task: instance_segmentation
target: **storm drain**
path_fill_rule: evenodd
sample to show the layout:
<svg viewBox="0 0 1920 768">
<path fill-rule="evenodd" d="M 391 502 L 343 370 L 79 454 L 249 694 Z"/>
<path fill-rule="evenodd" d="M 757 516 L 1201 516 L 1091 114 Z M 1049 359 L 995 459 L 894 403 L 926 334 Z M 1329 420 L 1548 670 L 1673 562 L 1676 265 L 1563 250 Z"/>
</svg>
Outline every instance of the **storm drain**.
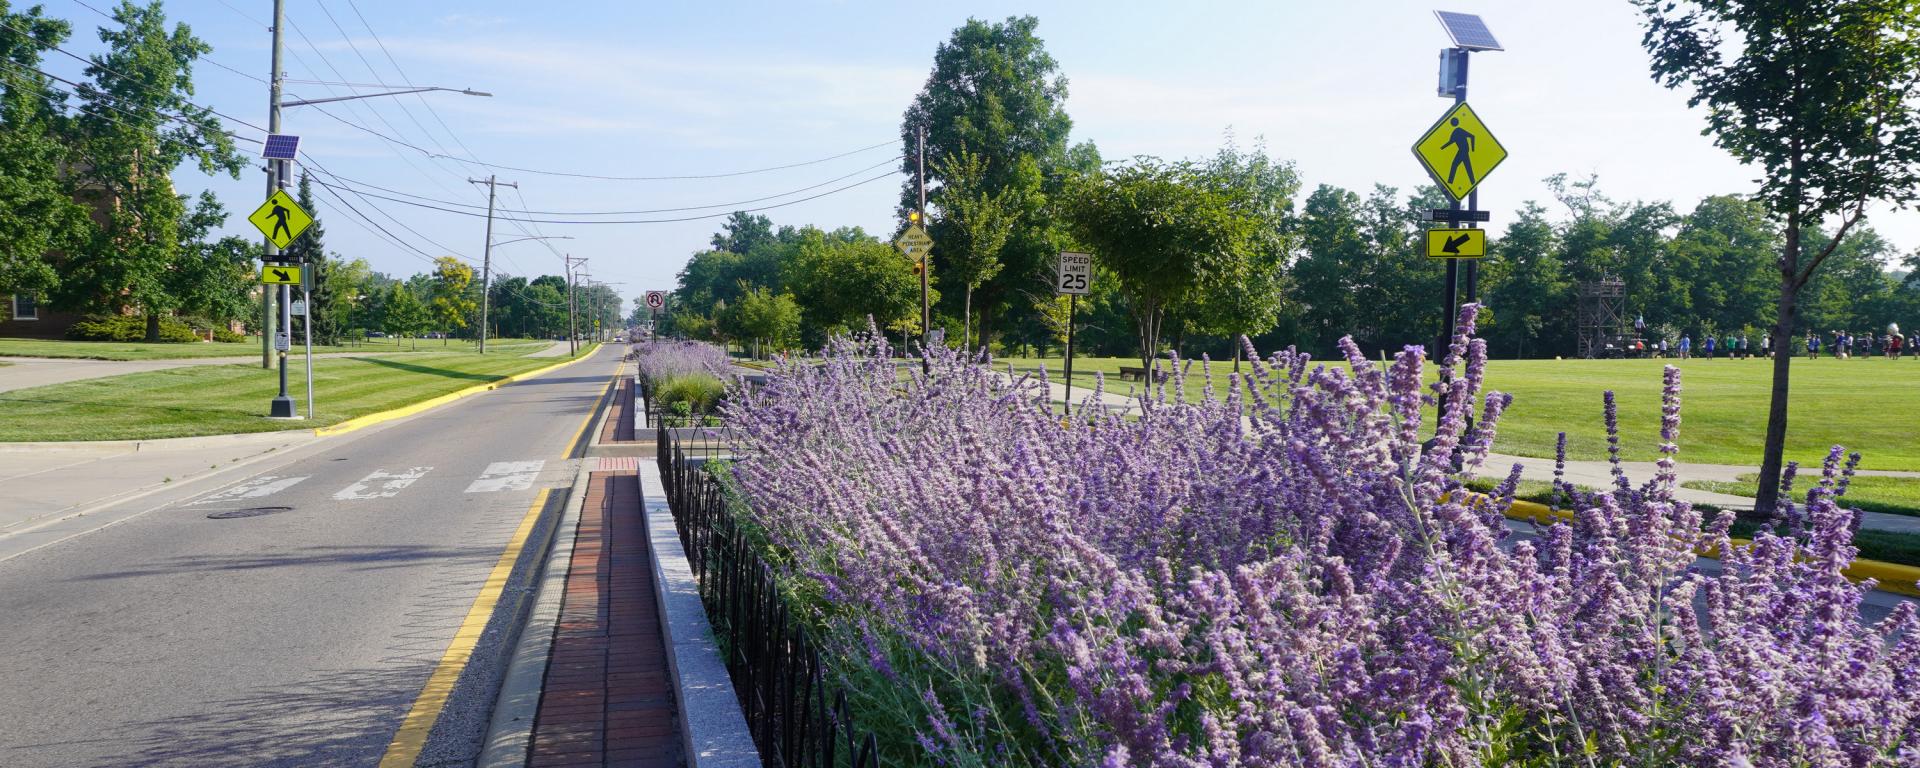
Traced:
<svg viewBox="0 0 1920 768">
<path fill-rule="evenodd" d="M 262 506 L 214 512 L 206 515 L 207 519 L 222 520 L 256 517 L 292 510 L 291 506 Z"/>
</svg>

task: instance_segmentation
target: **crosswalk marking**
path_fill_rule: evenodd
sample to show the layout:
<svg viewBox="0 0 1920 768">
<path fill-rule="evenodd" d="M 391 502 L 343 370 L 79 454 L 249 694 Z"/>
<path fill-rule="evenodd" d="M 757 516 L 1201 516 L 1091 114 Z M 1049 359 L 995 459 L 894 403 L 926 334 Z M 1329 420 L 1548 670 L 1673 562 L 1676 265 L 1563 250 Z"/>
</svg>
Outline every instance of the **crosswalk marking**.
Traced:
<svg viewBox="0 0 1920 768">
<path fill-rule="evenodd" d="M 186 505 L 191 506 L 260 498 L 282 491 L 305 480 L 311 476 L 258 476 L 221 490 Z"/>
<path fill-rule="evenodd" d="M 434 467 L 414 467 L 398 473 L 389 473 L 384 470 L 376 471 L 333 495 L 334 500 L 362 500 L 393 497 L 432 470 Z"/>
<path fill-rule="evenodd" d="M 491 463 L 483 472 L 481 476 L 466 488 L 465 493 L 479 493 L 529 489 L 544 466 L 544 460 L 500 462 Z"/>
</svg>

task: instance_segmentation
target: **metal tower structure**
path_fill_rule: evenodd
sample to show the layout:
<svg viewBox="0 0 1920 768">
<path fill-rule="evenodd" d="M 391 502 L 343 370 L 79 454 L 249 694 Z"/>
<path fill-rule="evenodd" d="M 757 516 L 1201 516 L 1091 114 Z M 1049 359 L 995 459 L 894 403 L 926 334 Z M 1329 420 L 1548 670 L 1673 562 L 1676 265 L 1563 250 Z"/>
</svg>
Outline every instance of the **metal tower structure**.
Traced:
<svg viewBox="0 0 1920 768">
<path fill-rule="evenodd" d="M 1583 359 L 1621 356 L 1625 354 L 1623 337 L 1626 327 L 1624 316 L 1625 283 L 1620 277 L 1604 276 L 1598 281 L 1578 284 L 1578 336 L 1577 353 Z"/>
</svg>

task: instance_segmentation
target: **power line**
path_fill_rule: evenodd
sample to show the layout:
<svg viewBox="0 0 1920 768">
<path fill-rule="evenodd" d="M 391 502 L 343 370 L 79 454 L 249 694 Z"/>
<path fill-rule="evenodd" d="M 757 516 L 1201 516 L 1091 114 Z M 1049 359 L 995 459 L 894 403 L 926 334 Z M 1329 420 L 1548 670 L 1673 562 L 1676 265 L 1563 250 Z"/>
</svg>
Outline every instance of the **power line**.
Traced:
<svg viewBox="0 0 1920 768">
<path fill-rule="evenodd" d="M 814 165 L 866 152 L 893 144 L 895 140 L 890 139 L 881 143 L 826 157 L 800 162 L 762 168 L 721 173 L 653 176 L 616 176 L 533 169 L 488 163 L 476 160 L 469 162 L 495 169 L 564 177 L 613 181 L 650 181 L 711 179 L 743 176 Z"/>
<path fill-rule="evenodd" d="M 862 186 L 895 175 L 895 172 L 890 171 L 854 183 L 798 199 L 769 205 L 711 214 L 659 219 L 611 220 L 564 220 L 503 217 L 495 216 L 502 220 L 565 225 L 650 224 L 682 222 L 724 217 L 736 212 L 751 212 L 774 209 L 802 203 Z M 350 189 L 356 194 L 411 206 L 471 217 L 484 218 L 485 214 L 443 207 Z"/>
<path fill-rule="evenodd" d="M 23 66 L 0 58 L 0 63 L 22 73 L 34 73 L 77 89 L 83 87 L 81 84 L 44 71 Z M 44 92 L 61 97 L 61 106 L 68 106 L 77 110 L 77 106 L 65 105 L 66 97 L 79 97 L 78 92 L 62 91 L 43 83 L 33 83 Z M 201 127 L 191 119 L 184 116 L 156 111 L 155 115 L 170 121 L 177 122 L 197 128 Z M 100 105 L 136 118 L 145 116 L 127 108 L 114 105 L 109 101 L 102 101 Z M 230 131 L 220 131 L 221 135 L 237 140 L 258 144 L 264 143 L 261 140 L 237 134 Z M 98 116 L 123 127 L 137 128 L 137 126 L 103 113 Z M 94 89 L 95 93 L 109 97 L 113 95 Z"/>
<path fill-rule="evenodd" d="M 500 208 L 500 210 L 526 215 L 567 216 L 600 216 L 639 215 L 715 209 L 737 210 L 739 206 L 786 197 L 810 191 L 858 176 L 879 168 L 890 165 L 905 156 L 897 156 L 838 177 L 797 189 L 750 199 L 713 204 L 653 209 L 611 211 L 558 211 Z M 485 206 L 445 200 L 389 188 L 350 178 L 335 175 L 336 179 L 344 183 L 426 202 L 462 208 L 484 209 Z"/>
</svg>

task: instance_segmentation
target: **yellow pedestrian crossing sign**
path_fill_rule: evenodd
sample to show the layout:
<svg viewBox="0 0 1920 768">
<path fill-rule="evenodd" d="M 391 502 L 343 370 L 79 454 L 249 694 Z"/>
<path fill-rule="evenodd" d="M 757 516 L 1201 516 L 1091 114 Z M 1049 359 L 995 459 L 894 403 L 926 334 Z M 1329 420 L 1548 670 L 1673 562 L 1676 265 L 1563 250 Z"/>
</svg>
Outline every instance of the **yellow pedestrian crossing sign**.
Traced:
<svg viewBox="0 0 1920 768">
<path fill-rule="evenodd" d="M 261 272 L 261 282 L 265 284 L 279 284 L 298 285 L 302 284 L 301 275 L 302 267 L 294 266 L 264 265 Z"/>
<path fill-rule="evenodd" d="M 314 222 L 312 217 L 305 211 L 283 190 L 276 190 L 248 219 L 276 246 L 283 249 L 287 247 Z"/>
<path fill-rule="evenodd" d="M 1413 152 L 1438 185 L 1456 200 L 1465 200 L 1471 191 L 1507 157 L 1507 152 L 1481 121 L 1469 105 L 1463 102 L 1456 105 L 1440 118 L 1413 146 Z"/>
</svg>

